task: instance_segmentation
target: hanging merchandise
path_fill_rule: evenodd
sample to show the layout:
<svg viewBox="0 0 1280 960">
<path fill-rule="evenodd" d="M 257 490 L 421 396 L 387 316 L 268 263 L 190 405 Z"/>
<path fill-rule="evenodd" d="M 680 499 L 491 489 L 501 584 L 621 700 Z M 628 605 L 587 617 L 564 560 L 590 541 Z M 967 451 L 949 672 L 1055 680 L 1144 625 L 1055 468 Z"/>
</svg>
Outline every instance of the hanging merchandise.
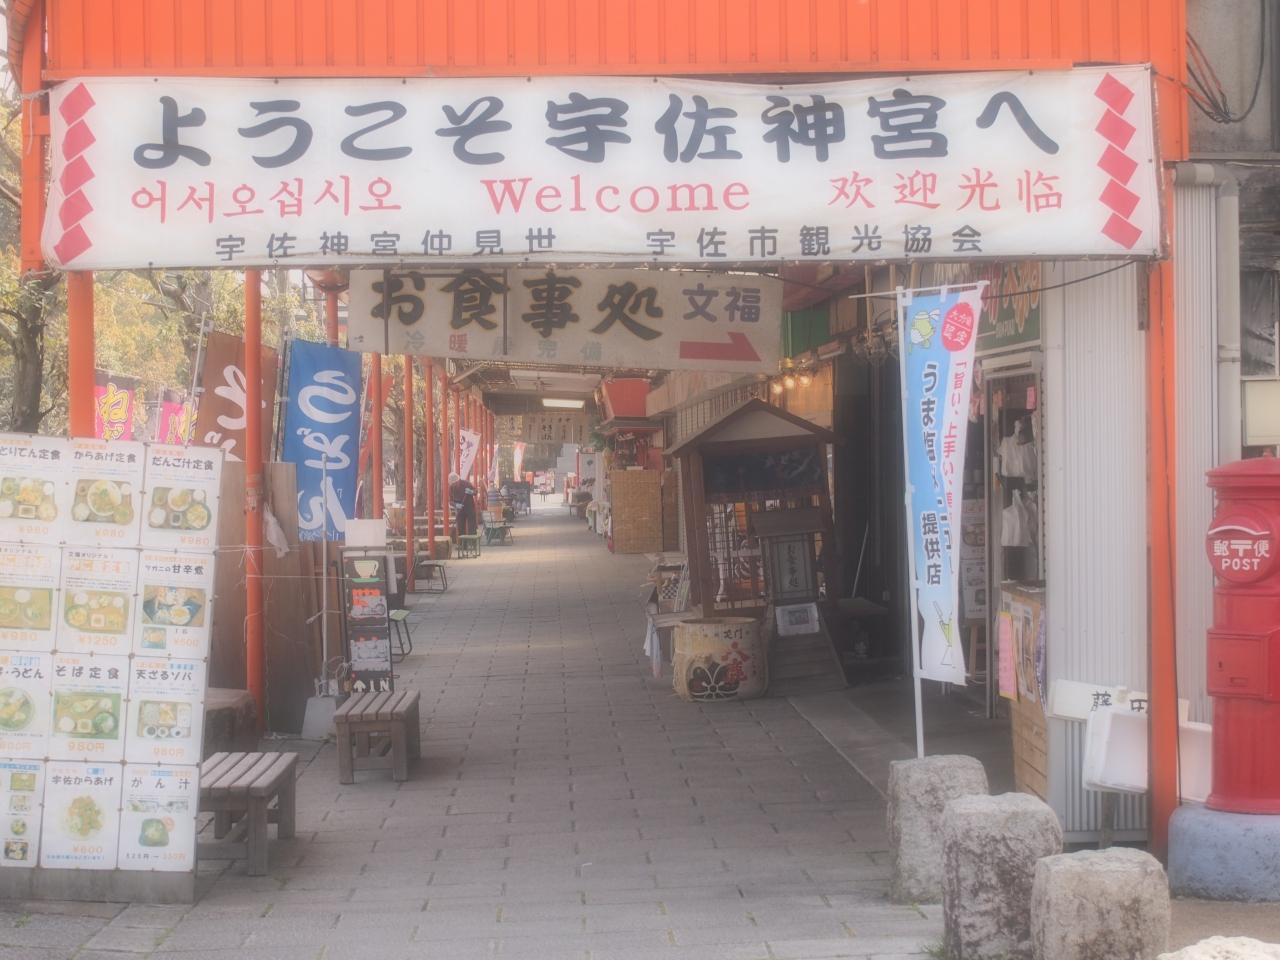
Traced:
<svg viewBox="0 0 1280 960">
<path fill-rule="evenodd" d="M 1033 521 L 1022 491 L 1016 489 L 1012 491 L 1010 505 L 1003 509 L 1001 527 L 1001 547 L 1028 547 L 1032 545 L 1032 537 Z"/>
<path fill-rule="evenodd" d="M 959 633 L 959 552 L 963 471 L 976 330 L 985 282 L 958 290 L 945 288 L 928 294 L 907 290 L 898 290 L 900 357 L 903 385 L 904 445 L 908 479 L 908 546 L 914 582 L 911 592 L 917 677 L 964 684 L 967 676 Z"/>
</svg>

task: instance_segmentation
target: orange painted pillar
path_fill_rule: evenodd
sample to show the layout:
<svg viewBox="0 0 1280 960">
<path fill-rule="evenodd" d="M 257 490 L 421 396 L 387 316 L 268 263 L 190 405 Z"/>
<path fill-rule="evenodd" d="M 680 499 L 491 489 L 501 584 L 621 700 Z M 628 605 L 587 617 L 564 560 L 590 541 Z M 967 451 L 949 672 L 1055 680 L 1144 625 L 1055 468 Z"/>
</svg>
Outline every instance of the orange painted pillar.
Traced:
<svg viewBox="0 0 1280 960">
<path fill-rule="evenodd" d="M 1167 858 L 1169 821 L 1179 802 L 1178 771 L 1178 716 L 1176 662 L 1175 470 L 1176 434 L 1174 391 L 1176 364 L 1174 281 L 1172 260 L 1151 265 L 1149 277 L 1149 318 L 1146 343 L 1148 427 L 1148 552 L 1150 677 L 1149 708 L 1151 719 L 1150 777 L 1151 793 L 1151 853 L 1163 859 Z M 1166 222 L 1172 224 L 1172 206 L 1170 202 Z"/>
<path fill-rule="evenodd" d="M 325 318 L 326 340 L 329 345 L 337 346 L 339 333 L 338 322 L 339 290 L 333 286 L 325 286 L 323 290 L 325 295 Z"/>
<path fill-rule="evenodd" d="M 425 446 L 425 479 L 427 494 L 427 540 L 429 556 L 433 561 L 436 557 L 435 535 L 436 519 L 436 488 L 437 484 L 435 431 L 436 423 L 433 398 L 434 390 L 434 372 L 432 359 L 428 356 L 424 359 L 425 413 L 425 428 L 424 432 Z"/>
<path fill-rule="evenodd" d="M 264 611 L 262 573 L 263 514 L 262 501 L 264 493 L 262 451 L 262 338 L 261 271 L 247 268 L 244 277 L 245 304 L 243 341 L 244 347 L 245 400 L 244 462 L 245 564 L 246 615 L 245 624 L 246 664 L 246 685 L 255 702 L 259 732 L 265 729 L 266 704 L 265 697 Z M 324 579 L 327 591 L 329 574 L 326 569 Z"/>
<path fill-rule="evenodd" d="M 92 272 L 74 271 L 66 273 L 67 306 L 68 367 L 67 374 L 68 389 L 69 433 L 71 437 L 93 437 L 95 433 L 94 361 L 95 355 L 94 289 Z"/>
<path fill-rule="evenodd" d="M 382 355 L 371 354 L 370 374 L 372 391 L 371 420 L 369 435 L 369 442 L 371 450 L 371 477 L 372 493 L 371 500 L 373 517 L 380 519 L 386 515 L 383 499 L 384 476 L 383 465 L 383 419 L 384 407 L 382 365 Z"/>
<path fill-rule="evenodd" d="M 413 361 L 407 354 L 404 358 L 404 391 L 403 442 L 406 538 L 406 590 L 412 590 L 414 586 L 415 539 L 414 452 L 413 420 L 414 392 Z"/>
<path fill-rule="evenodd" d="M 449 541 L 452 537 L 451 502 L 448 477 L 452 470 L 450 455 L 449 430 L 449 393 L 446 366 L 442 364 L 440 375 L 441 430 L 438 437 L 432 439 L 439 444 L 441 453 L 442 509 L 443 530 L 445 539 Z"/>
<path fill-rule="evenodd" d="M 461 477 L 461 436 L 463 413 L 462 399 L 459 391 L 455 387 L 452 391 L 454 403 L 453 453 L 452 458 L 456 470 Z"/>
</svg>

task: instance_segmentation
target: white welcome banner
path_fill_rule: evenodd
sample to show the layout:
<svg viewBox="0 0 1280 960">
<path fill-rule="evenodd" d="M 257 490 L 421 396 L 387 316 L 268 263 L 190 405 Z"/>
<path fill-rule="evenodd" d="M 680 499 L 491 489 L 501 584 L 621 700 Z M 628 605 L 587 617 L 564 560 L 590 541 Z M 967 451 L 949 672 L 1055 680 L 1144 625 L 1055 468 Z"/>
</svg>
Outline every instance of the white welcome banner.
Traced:
<svg viewBox="0 0 1280 960">
<path fill-rule="evenodd" d="M 439 261 L 494 263 L 641 262 L 719 264 L 748 261 L 999 257 L 1156 256 L 1161 245 L 1150 70 L 1143 65 L 1029 73 L 1003 72 L 880 78 L 799 85 L 747 84 L 668 78 L 586 77 L 281 80 L 119 77 L 66 81 L 52 90 L 52 178 L 42 246 L 50 263 L 72 269 Z"/>
</svg>

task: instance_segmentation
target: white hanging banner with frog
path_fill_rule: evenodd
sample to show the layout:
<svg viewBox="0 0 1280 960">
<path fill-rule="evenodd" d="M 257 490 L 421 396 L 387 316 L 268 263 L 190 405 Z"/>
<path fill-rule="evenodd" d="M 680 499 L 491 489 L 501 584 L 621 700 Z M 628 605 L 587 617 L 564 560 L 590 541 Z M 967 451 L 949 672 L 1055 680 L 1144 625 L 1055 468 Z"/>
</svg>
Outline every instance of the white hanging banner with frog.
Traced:
<svg viewBox="0 0 1280 960">
<path fill-rule="evenodd" d="M 775 277 L 752 274 L 649 269 L 441 270 L 400 269 L 384 271 L 352 271 L 349 293 L 348 347 L 362 352 L 421 354 L 462 359 L 519 361 L 621 369 L 694 369 L 702 371 L 775 372 L 781 354 L 782 282 Z"/>
</svg>

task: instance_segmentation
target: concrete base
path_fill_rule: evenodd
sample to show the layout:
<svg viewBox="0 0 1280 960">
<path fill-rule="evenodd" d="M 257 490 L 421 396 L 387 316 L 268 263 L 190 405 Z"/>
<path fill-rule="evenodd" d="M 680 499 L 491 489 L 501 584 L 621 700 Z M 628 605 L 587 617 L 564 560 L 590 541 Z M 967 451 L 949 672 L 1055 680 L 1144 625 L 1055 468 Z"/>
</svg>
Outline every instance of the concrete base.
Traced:
<svg viewBox="0 0 1280 960">
<path fill-rule="evenodd" d="M 1280 901 L 1280 816 L 1225 813 L 1197 806 L 1182 806 L 1172 816 L 1169 832 L 1169 878 L 1173 895 L 1223 901 Z"/>
<path fill-rule="evenodd" d="M 49 869 L 37 867 L 29 869 L 0 869 L 0 900 L 36 900 L 165 904 L 189 904 L 195 901 L 196 875 L 192 872 Z"/>
</svg>

